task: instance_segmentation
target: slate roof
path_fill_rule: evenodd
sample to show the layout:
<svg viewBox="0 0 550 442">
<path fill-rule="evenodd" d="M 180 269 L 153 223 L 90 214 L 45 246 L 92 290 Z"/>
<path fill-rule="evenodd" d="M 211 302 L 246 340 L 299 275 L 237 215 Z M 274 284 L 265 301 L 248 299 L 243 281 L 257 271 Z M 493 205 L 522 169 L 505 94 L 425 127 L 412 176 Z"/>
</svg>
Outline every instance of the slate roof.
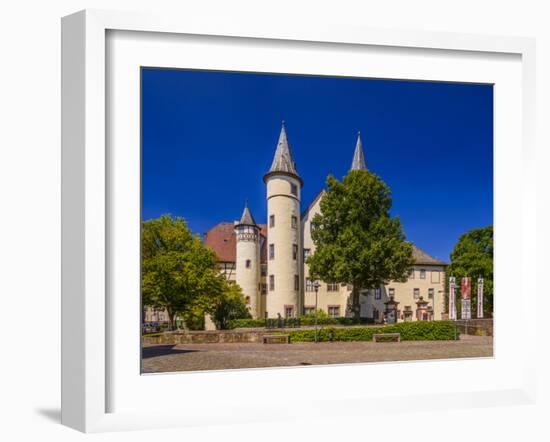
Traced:
<svg viewBox="0 0 550 442">
<path fill-rule="evenodd" d="M 283 121 L 277 146 L 271 166 L 269 170 L 264 177 L 264 181 L 271 175 L 279 173 L 296 177 L 302 184 L 302 179 L 300 178 L 296 168 L 296 165 L 293 158 L 290 145 L 288 141 L 286 130 L 284 122 Z"/>
<path fill-rule="evenodd" d="M 245 205 L 240 221 L 239 221 L 234 224 L 237 224 L 255 226 L 256 224 L 252 215 L 247 205 Z"/>
<path fill-rule="evenodd" d="M 447 265 L 447 263 L 432 257 L 424 251 L 414 245 L 413 246 L 413 257 L 416 265 Z"/>
<path fill-rule="evenodd" d="M 284 122 L 283 122 L 276 150 L 270 170 L 270 172 L 278 171 L 282 171 L 292 173 L 297 175 L 296 165 L 293 159 L 285 128 Z"/>
</svg>

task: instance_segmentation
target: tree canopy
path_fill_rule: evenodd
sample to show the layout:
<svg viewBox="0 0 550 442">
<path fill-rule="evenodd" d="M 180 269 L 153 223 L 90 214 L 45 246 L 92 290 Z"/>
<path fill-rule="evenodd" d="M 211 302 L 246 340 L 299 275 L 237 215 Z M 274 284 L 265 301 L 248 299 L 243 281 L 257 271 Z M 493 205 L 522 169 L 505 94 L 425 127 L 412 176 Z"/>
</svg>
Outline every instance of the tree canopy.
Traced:
<svg viewBox="0 0 550 442">
<path fill-rule="evenodd" d="M 484 280 L 484 314 L 492 315 L 493 309 L 493 225 L 482 228 L 476 228 L 465 233 L 460 237 L 451 254 L 451 263 L 447 269 L 448 275 L 457 278 L 457 284 L 460 284 L 460 278 L 468 276 L 472 278 L 472 310 L 474 313 L 477 309 L 477 278 L 482 277 Z M 457 308 L 460 308 L 460 297 L 457 297 Z"/>
<path fill-rule="evenodd" d="M 143 222 L 142 227 L 142 304 L 167 309 L 171 328 L 175 326 L 175 319 L 177 315 L 186 313 L 193 309 L 206 310 L 212 307 L 223 294 L 226 282 L 217 269 L 215 252 L 204 246 L 198 235 L 193 235 L 183 218 L 173 218 L 169 215 L 164 215 L 159 218 Z"/>
<path fill-rule="evenodd" d="M 392 203 L 390 189 L 378 176 L 367 170 L 352 170 L 341 182 L 332 176 L 327 177 L 327 190 L 320 203 L 320 213 L 315 215 L 312 221 L 312 238 L 317 250 L 307 260 L 311 277 L 328 282 L 352 284 L 352 306 L 355 317 L 359 318 L 359 295 L 361 290 L 377 288 L 391 280 L 405 282 L 413 266 L 412 245 L 406 241 L 399 218 L 389 216 Z"/>
</svg>

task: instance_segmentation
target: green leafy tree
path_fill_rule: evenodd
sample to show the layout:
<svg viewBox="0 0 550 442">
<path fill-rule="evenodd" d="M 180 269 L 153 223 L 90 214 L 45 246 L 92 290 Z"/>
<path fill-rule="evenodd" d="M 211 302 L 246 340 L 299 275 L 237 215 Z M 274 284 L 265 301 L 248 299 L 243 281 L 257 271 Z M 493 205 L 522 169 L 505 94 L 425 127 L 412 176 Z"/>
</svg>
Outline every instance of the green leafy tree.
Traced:
<svg viewBox="0 0 550 442">
<path fill-rule="evenodd" d="M 478 228 L 468 231 L 460 237 L 451 254 L 451 263 L 448 267 L 447 272 L 449 276 L 453 276 L 457 279 L 457 284 L 460 288 L 460 282 L 462 277 L 472 277 L 472 295 L 471 307 L 474 314 L 477 310 L 477 279 L 480 277 L 484 279 L 484 316 L 488 315 L 492 317 L 493 309 L 493 225 L 482 228 Z M 460 297 L 458 294 L 457 299 L 457 311 L 460 311 Z"/>
<path fill-rule="evenodd" d="M 164 215 L 159 218 L 143 222 L 142 227 L 142 304 L 167 309 L 171 329 L 175 328 L 175 319 L 178 314 L 183 316 L 192 309 L 206 310 L 216 303 L 223 293 L 225 281 L 216 267 L 216 257 L 214 252 L 205 246 L 197 235 L 193 235 L 183 218 L 173 218 L 169 215 Z"/>
<path fill-rule="evenodd" d="M 228 284 L 226 283 L 223 291 L 223 295 L 220 297 L 212 310 L 212 319 L 216 325 L 216 329 L 229 329 L 229 321 L 237 319 L 247 319 L 251 318 L 245 299 L 240 286 L 236 284 Z"/>
<path fill-rule="evenodd" d="M 392 204 L 390 189 L 378 176 L 367 170 L 352 170 L 341 182 L 332 176 L 327 178 L 327 191 L 321 200 L 320 213 L 315 215 L 312 221 L 312 238 L 316 247 L 315 253 L 307 259 L 311 277 L 329 282 L 352 284 L 352 309 L 355 317 L 358 321 L 360 315 L 359 296 L 362 289 L 376 288 L 391 281 L 405 282 L 413 266 L 412 245 L 405 241 L 405 237 L 400 221 L 397 217 L 391 217 L 389 212 Z"/>
<path fill-rule="evenodd" d="M 184 313 L 182 315 L 183 321 L 187 329 L 192 330 L 205 330 L 205 313 L 203 309 L 194 305 L 193 307 L 189 309 Z"/>
</svg>

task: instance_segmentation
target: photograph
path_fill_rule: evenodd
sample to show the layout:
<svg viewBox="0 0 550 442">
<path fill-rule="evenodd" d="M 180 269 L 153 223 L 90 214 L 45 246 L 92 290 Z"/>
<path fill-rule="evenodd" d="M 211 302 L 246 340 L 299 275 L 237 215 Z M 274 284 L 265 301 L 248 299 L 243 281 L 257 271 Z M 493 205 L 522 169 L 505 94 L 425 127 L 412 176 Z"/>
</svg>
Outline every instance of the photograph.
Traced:
<svg viewBox="0 0 550 442">
<path fill-rule="evenodd" d="M 141 374 L 180 372 L 493 357 L 493 142 L 494 84 L 423 81 L 396 79 L 141 67 Z"/>
</svg>

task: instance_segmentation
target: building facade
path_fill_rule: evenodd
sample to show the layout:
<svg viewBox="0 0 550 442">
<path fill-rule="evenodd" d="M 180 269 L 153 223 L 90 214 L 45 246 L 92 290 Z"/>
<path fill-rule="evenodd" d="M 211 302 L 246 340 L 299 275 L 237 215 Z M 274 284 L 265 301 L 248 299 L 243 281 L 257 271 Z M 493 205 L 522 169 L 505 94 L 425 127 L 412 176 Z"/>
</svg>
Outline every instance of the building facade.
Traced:
<svg viewBox="0 0 550 442">
<path fill-rule="evenodd" d="M 218 224 L 205 234 L 205 244 L 213 249 L 216 253 L 220 270 L 230 282 L 240 284 L 252 317 L 259 318 L 294 317 L 312 312 L 317 307 L 333 317 L 352 316 L 351 303 L 351 286 L 343 284 L 332 284 L 321 281 L 316 295 L 314 282 L 309 276 L 309 269 L 305 261 L 309 255 L 315 253 L 315 246 L 311 237 L 311 220 L 320 210 L 320 203 L 324 194 L 323 189 L 308 207 L 301 213 L 301 190 L 303 183 L 293 158 L 285 127 L 283 123 L 272 164 L 264 178 L 268 219 L 266 224 L 257 224 L 246 205 L 239 221 Z M 362 291 L 360 298 L 360 316 L 377 322 L 389 322 L 441 319 L 445 317 L 445 306 L 444 297 L 446 264 L 432 257 L 413 245 L 414 268 L 406 282 L 391 282 L 378 288 Z M 360 135 L 358 135 L 350 170 L 367 169 Z"/>
</svg>

